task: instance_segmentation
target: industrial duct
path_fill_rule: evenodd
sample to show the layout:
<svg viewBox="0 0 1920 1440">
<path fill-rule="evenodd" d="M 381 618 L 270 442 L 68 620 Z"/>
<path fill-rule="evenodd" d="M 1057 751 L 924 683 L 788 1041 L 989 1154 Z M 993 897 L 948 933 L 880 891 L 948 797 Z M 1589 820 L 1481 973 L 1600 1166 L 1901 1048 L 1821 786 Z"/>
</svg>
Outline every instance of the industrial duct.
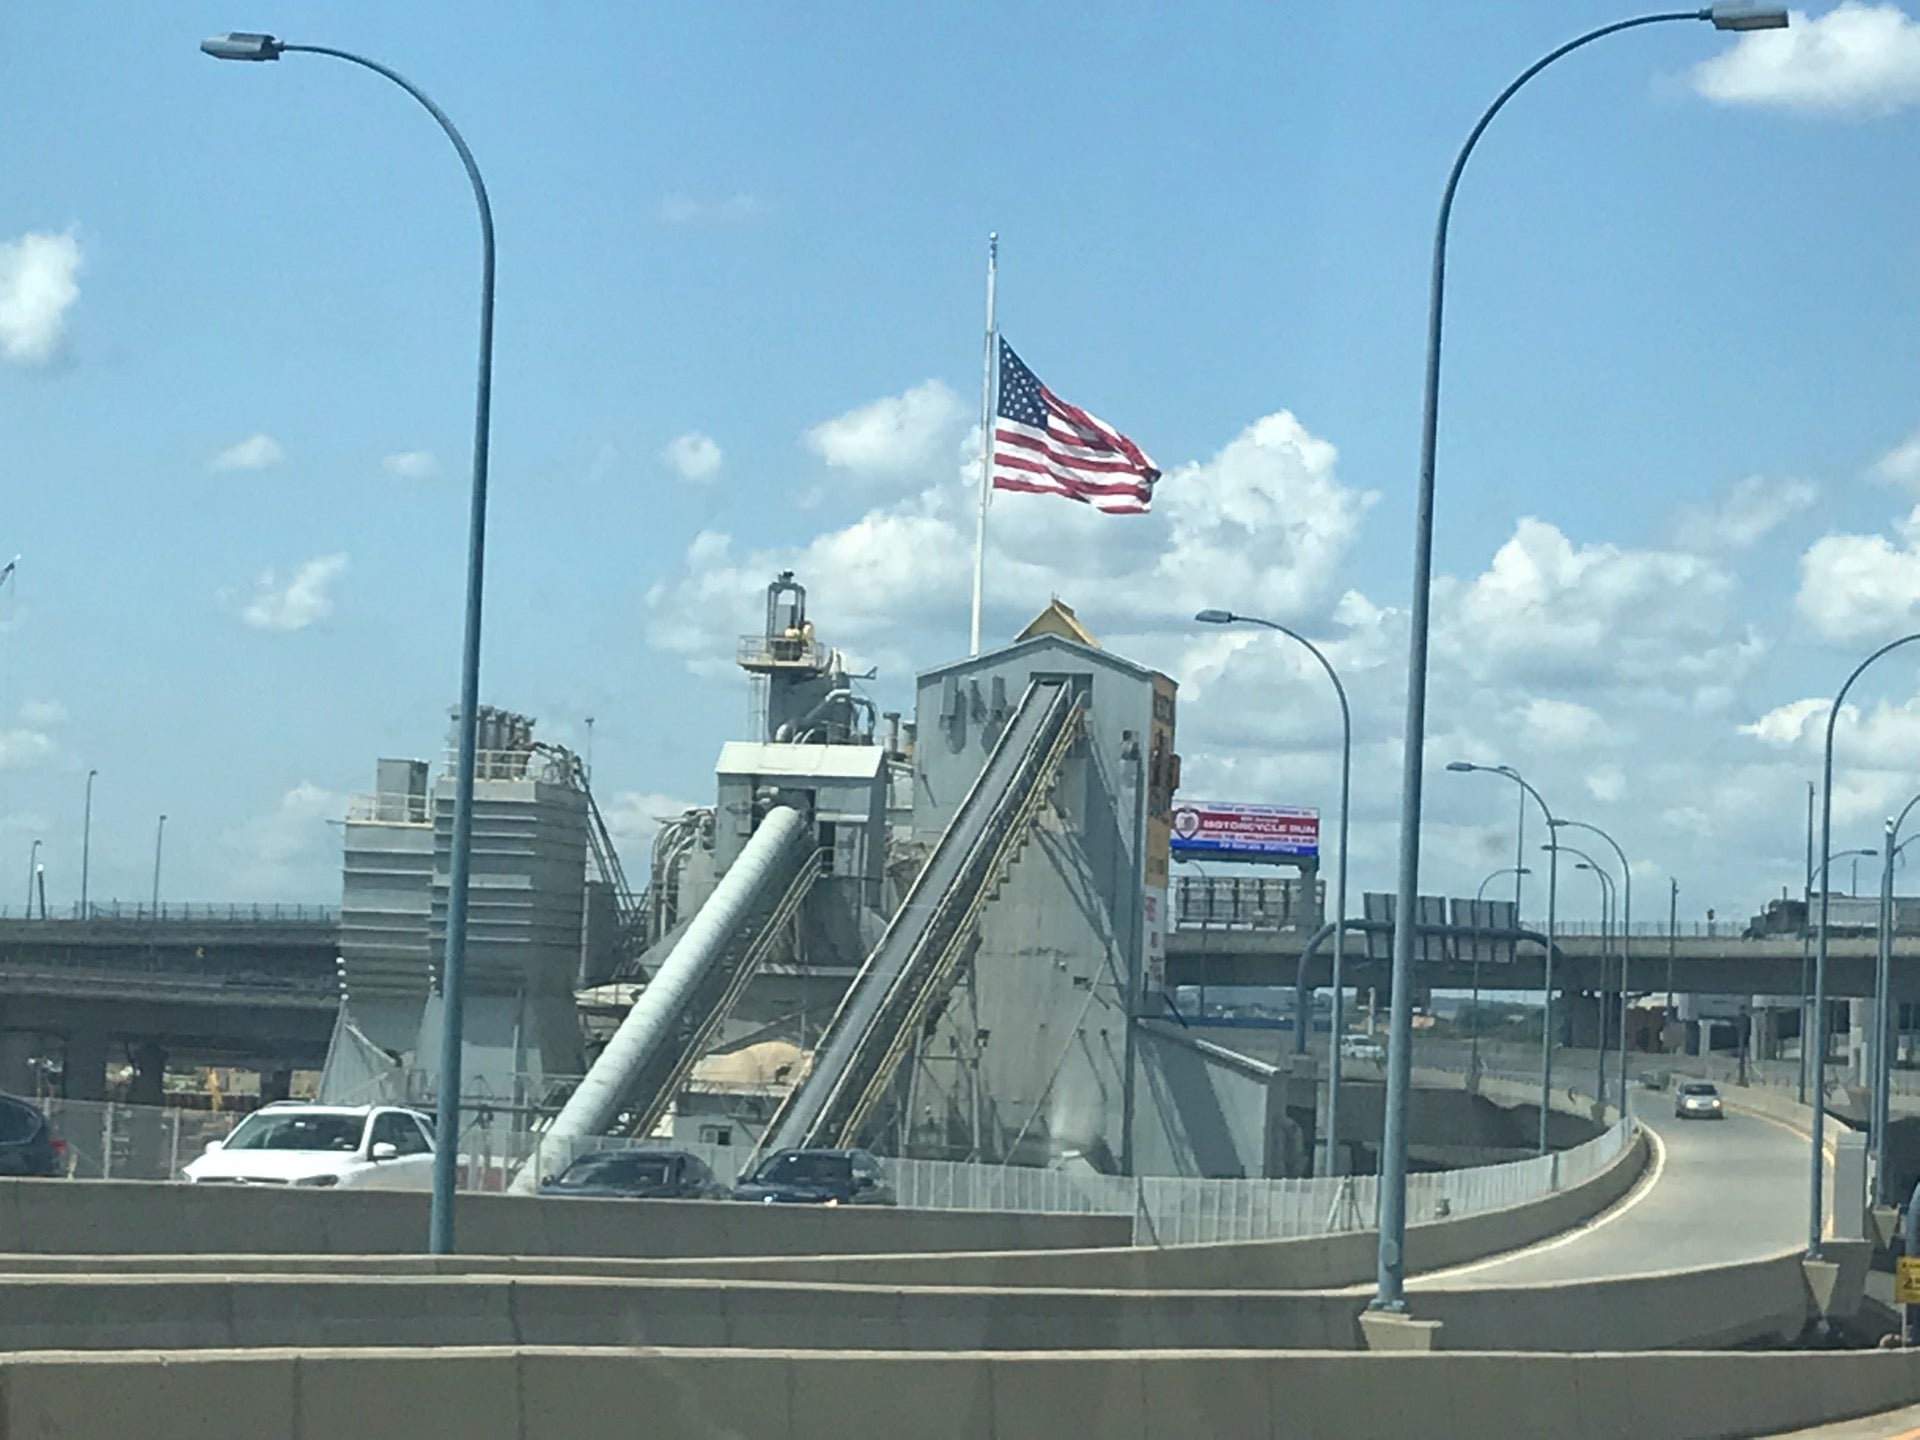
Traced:
<svg viewBox="0 0 1920 1440">
<path fill-rule="evenodd" d="M 704 977 L 742 939 L 741 932 L 792 880 L 794 868 L 811 842 L 810 825 L 796 809 L 777 804 L 766 816 L 664 962 L 658 968 L 609 1043 L 543 1135 L 540 1150 L 516 1175 L 511 1190 L 525 1194 L 537 1187 L 542 1167 L 570 1160 L 575 1140 L 605 1133 L 620 1112 L 638 1078 L 665 1047 L 676 1043 L 680 1032 L 676 1022 Z"/>
</svg>

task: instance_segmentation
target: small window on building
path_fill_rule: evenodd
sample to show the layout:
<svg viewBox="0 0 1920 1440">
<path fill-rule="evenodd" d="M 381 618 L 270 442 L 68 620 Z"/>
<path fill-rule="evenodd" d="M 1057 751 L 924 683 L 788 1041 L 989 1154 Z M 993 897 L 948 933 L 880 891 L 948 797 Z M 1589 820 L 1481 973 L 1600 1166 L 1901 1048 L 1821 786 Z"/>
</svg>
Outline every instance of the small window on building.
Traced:
<svg viewBox="0 0 1920 1440">
<path fill-rule="evenodd" d="M 700 1139 L 702 1143 L 723 1147 L 731 1147 L 732 1130 L 730 1126 L 704 1125 L 700 1129 Z"/>
<path fill-rule="evenodd" d="M 821 854 L 821 874 L 826 875 L 838 874 L 838 827 L 832 823 L 823 822 L 818 827 L 818 841 Z"/>
</svg>

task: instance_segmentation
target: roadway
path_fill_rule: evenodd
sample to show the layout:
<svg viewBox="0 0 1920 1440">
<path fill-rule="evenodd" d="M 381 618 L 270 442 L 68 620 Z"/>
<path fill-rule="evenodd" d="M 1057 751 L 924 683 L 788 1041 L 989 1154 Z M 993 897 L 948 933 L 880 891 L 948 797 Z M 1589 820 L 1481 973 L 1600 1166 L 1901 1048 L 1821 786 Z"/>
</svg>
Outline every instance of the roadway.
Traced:
<svg viewBox="0 0 1920 1440">
<path fill-rule="evenodd" d="M 1784 1123 L 1732 1110 L 1723 1121 L 1674 1120 L 1668 1094 L 1642 1096 L 1641 1122 L 1659 1142 L 1648 1177 L 1611 1210 L 1581 1228 L 1522 1251 L 1417 1278 L 1409 1286 L 1413 1291 L 1559 1283 L 1641 1274 L 1778 1256 L 1805 1241 L 1808 1140 Z"/>
</svg>

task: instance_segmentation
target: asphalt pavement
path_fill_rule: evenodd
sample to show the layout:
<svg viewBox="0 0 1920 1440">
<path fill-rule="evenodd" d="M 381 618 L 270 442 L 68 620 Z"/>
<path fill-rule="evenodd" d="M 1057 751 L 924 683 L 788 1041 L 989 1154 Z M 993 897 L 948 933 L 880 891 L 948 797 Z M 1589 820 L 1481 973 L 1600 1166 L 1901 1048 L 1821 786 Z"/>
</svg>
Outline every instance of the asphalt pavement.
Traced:
<svg viewBox="0 0 1920 1440">
<path fill-rule="evenodd" d="M 1808 1140 L 1783 1123 L 1731 1111 L 1721 1121 L 1675 1120 L 1667 1094 L 1637 1094 L 1643 1123 L 1659 1140 L 1654 1172 L 1620 1203 L 1584 1227 L 1524 1250 L 1411 1280 L 1409 1290 L 1554 1283 L 1742 1261 L 1776 1255 L 1804 1242 L 1807 1210 Z"/>
</svg>

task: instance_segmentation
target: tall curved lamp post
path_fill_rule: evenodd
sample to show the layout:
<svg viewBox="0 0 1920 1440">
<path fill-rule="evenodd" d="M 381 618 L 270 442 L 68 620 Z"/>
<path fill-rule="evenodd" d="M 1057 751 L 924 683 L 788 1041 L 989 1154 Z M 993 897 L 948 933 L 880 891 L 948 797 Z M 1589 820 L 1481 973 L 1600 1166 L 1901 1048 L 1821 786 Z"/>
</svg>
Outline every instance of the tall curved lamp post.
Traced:
<svg viewBox="0 0 1920 1440">
<path fill-rule="evenodd" d="M 1598 986 L 1597 1025 L 1598 1062 L 1595 1098 L 1603 1105 L 1606 1100 L 1606 1061 L 1608 1020 L 1605 1003 L 1605 986 L 1614 911 L 1614 885 L 1611 877 L 1593 856 L 1582 850 L 1555 840 L 1541 847 L 1545 851 L 1561 850 L 1577 859 L 1576 869 L 1590 871 L 1596 875 L 1601 893 L 1600 982 Z"/>
<path fill-rule="evenodd" d="M 1410 922 L 1396 925 L 1394 934 L 1387 1087 L 1380 1184 L 1382 1194 L 1376 1292 L 1371 1309 L 1404 1310 L 1404 1249 L 1406 1214 L 1406 1111 L 1410 1085 L 1411 993 L 1414 946 L 1412 919 L 1418 900 L 1419 835 L 1424 761 L 1435 485 L 1446 248 L 1452 206 L 1465 165 L 1490 122 L 1525 84 L 1557 60 L 1595 41 L 1631 29 L 1669 21 L 1705 21 L 1720 30 L 1739 31 L 1785 28 L 1790 19 L 1784 6 L 1736 4 L 1723 1 L 1702 8 L 1649 14 L 1604 25 L 1556 48 L 1526 69 L 1498 95 L 1472 128 L 1454 160 L 1443 190 L 1432 253 L 1420 465 L 1415 505 L 1416 528 L 1409 626 L 1409 653 L 1396 914 Z"/>
<path fill-rule="evenodd" d="M 1327 1120 L 1324 1154 L 1325 1174 L 1335 1174 L 1339 1155 L 1338 1105 L 1341 1080 L 1341 1043 L 1344 1032 L 1344 975 L 1352 737 L 1351 711 L 1340 675 L 1320 647 L 1299 632 L 1277 622 L 1220 609 L 1205 609 L 1196 614 L 1196 622 L 1216 625 L 1251 624 L 1276 632 L 1296 641 L 1318 662 L 1333 686 L 1341 714 L 1342 740 L 1338 866 L 1336 871 L 1331 996 Z"/>
<path fill-rule="evenodd" d="M 1616 932 L 1619 938 L 1620 984 L 1619 1022 L 1620 1049 L 1618 1078 L 1620 1118 L 1628 1118 L 1629 1093 L 1628 1082 L 1629 1063 L 1627 1041 L 1630 1010 L 1628 990 L 1632 940 L 1632 889 L 1631 868 L 1624 850 L 1607 831 L 1588 822 L 1560 819 L 1554 822 L 1556 830 L 1577 829 L 1589 832 L 1605 841 L 1617 858 L 1622 870 L 1620 926 Z"/>
<path fill-rule="evenodd" d="M 1549 854 L 1548 881 L 1548 903 L 1545 936 L 1546 948 L 1543 977 L 1543 1019 L 1540 1116 L 1538 1130 L 1538 1154 L 1548 1154 L 1548 1120 L 1552 1091 L 1553 1004 L 1557 915 L 1557 863 L 1559 847 L 1550 843 L 1543 847 Z M 1490 766 L 1454 760 L 1445 768 L 1452 773 L 1485 773 L 1499 776 L 1514 782 L 1524 795 L 1532 798 L 1542 813 L 1550 837 L 1554 832 L 1554 816 L 1543 796 L 1510 765 Z"/>
<path fill-rule="evenodd" d="M 1829 908 L 1831 885 L 1830 860 L 1823 867 L 1813 986 L 1814 1037 L 1813 1082 L 1809 1087 L 1812 1110 L 1810 1133 L 1808 1258 L 1820 1259 L 1823 1226 L 1824 1140 L 1826 1101 L 1824 1080 L 1826 981 L 1829 946 Z M 1836 723 L 1849 691 L 1865 671 L 1889 652 L 1920 640 L 1920 631 L 1902 636 L 1878 648 L 1856 666 L 1836 693 L 1827 720 L 1824 740 L 1820 854 L 1831 856 L 1833 760 Z"/>
<path fill-rule="evenodd" d="M 1888 1183 L 1887 1131 L 1890 1121 L 1890 1074 L 1897 1007 L 1891 992 L 1891 955 L 1894 926 L 1893 885 L 1895 864 L 1904 849 L 1916 836 L 1901 842 L 1899 835 L 1909 815 L 1920 802 L 1920 793 L 1909 799 L 1897 816 L 1888 820 L 1885 834 L 1876 961 L 1874 1036 L 1870 1050 L 1872 1069 L 1870 1126 L 1874 1151 L 1874 1203 L 1883 1206 L 1893 1203 Z"/>
<path fill-rule="evenodd" d="M 218 60 L 275 61 L 288 52 L 333 57 L 381 75 L 406 92 L 432 116 L 452 144 L 468 176 L 478 209 L 482 246 L 479 334 L 454 814 L 449 859 L 449 887 L 442 972 L 442 1022 L 429 1245 L 431 1254 L 451 1253 L 454 1247 L 454 1198 L 459 1132 L 465 977 L 477 723 L 489 449 L 495 267 L 494 224 L 486 187 L 467 143 L 444 111 L 418 87 L 394 70 L 365 56 L 327 46 L 288 44 L 264 33 L 233 33 L 204 40 L 200 49 Z"/>
<path fill-rule="evenodd" d="M 1479 1037 L 1481 1028 L 1479 1009 L 1481 966 L 1481 947 L 1476 943 L 1472 969 L 1470 1013 L 1475 1017 L 1471 1040 L 1469 1073 L 1477 1078 L 1480 1071 Z M 1481 881 L 1476 891 L 1476 906 L 1484 902 L 1486 887 L 1494 880 L 1513 873 L 1517 883 L 1532 871 L 1526 866 L 1512 866 L 1493 871 Z M 1516 900 L 1514 924 L 1517 930 L 1519 922 L 1518 901 Z"/>
</svg>

